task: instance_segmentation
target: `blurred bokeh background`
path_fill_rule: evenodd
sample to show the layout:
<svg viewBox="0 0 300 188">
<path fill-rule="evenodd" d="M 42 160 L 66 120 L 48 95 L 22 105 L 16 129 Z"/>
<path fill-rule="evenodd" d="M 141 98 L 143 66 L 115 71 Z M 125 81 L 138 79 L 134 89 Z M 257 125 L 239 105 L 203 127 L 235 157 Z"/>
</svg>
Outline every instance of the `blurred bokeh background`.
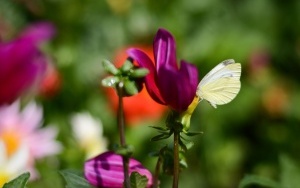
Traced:
<svg viewBox="0 0 300 188">
<path fill-rule="evenodd" d="M 241 179 L 247 174 L 253 174 L 271 179 L 287 187 L 296 188 L 291 184 L 300 178 L 298 166 L 300 162 L 300 74 L 300 1 L 240 0 L 219 1 L 215 0 L 175 0 L 171 1 L 129 0 L 0 0 L 0 41 L 10 41 L 25 27 L 33 23 L 43 21 L 51 22 L 56 28 L 56 36 L 43 47 L 43 51 L 50 57 L 52 67 L 42 85 L 41 91 L 33 97 L 43 109 L 44 125 L 55 125 L 59 131 L 57 139 L 62 143 L 63 149 L 60 154 L 39 160 L 36 165 L 41 177 L 29 183 L 28 187 L 37 188 L 64 187 L 64 183 L 58 171 L 66 168 L 82 169 L 87 153 L 86 145 L 80 143 L 74 127 L 79 121 L 73 116 L 80 113 L 97 120 L 80 121 L 83 124 L 91 121 L 102 127 L 105 146 L 110 150 L 118 141 L 115 112 L 112 104 L 114 93 L 101 87 L 101 80 L 106 74 L 101 65 L 103 58 L 118 63 L 125 55 L 124 49 L 131 46 L 139 46 L 143 48 L 151 49 L 152 41 L 157 29 L 162 27 L 168 30 L 174 35 L 177 45 L 177 57 L 197 65 L 201 78 L 217 64 L 223 60 L 231 58 L 242 64 L 241 91 L 231 103 L 214 109 L 207 102 L 201 102 L 192 117 L 191 131 L 204 131 L 203 135 L 190 138 L 196 144 L 187 154 L 188 168 L 181 173 L 180 187 L 225 188 L 237 187 Z M 125 109 L 135 112 L 128 114 L 133 121 L 127 121 L 127 142 L 135 147 L 134 157 L 143 162 L 146 167 L 154 171 L 155 159 L 147 154 L 164 146 L 165 142 L 150 143 L 149 139 L 157 133 L 147 126 L 154 125 L 164 125 L 166 111 L 152 104 L 143 103 L 144 99 L 136 99 Z M 162 187 L 171 187 L 171 177 L 162 175 Z M 149 111 L 144 109 L 155 109 Z"/>
</svg>

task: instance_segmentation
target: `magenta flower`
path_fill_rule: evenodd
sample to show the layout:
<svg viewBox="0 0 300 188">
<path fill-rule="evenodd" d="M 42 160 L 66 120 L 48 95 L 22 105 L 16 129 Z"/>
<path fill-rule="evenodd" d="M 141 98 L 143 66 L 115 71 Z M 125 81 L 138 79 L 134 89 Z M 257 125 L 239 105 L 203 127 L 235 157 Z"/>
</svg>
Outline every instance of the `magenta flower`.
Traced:
<svg viewBox="0 0 300 188">
<path fill-rule="evenodd" d="M 95 157 L 85 162 L 84 170 L 85 176 L 89 183 L 96 187 L 111 188 L 118 188 L 123 187 L 124 177 L 122 156 L 114 153 L 115 152 L 106 152 Z M 147 177 L 148 181 L 147 187 L 151 187 L 152 183 L 152 175 L 146 168 L 142 166 L 142 164 L 135 159 L 131 158 L 129 162 L 129 173 L 136 172 Z"/>
<path fill-rule="evenodd" d="M 185 111 L 193 100 L 195 96 L 198 83 L 198 72 L 196 66 L 190 64 L 183 60 L 180 61 L 179 67 L 176 60 L 176 45 L 173 36 L 167 31 L 163 29 L 159 29 L 154 40 L 153 47 L 154 53 L 155 65 L 151 60 L 145 53 L 140 50 L 133 48 L 129 49 L 127 52 L 129 56 L 136 60 L 139 66 L 149 69 L 150 73 L 146 76 L 145 80 L 145 84 L 149 94 L 155 101 L 161 104 L 170 106 L 174 110 L 178 112 Z"/>
<path fill-rule="evenodd" d="M 17 99 L 20 95 L 42 76 L 45 71 L 46 67 L 46 59 L 38 48 L 38 44 L 42 42 L 51 38 L 54 34 L 54 28 L 51 24 L 47 23 L 39 23 L 28 28 L 24 30 L 20 37 L 14 40 L 7 43 L 0 43 L 0 105 L 7 103 L 11 103 Z"/>
</svg>

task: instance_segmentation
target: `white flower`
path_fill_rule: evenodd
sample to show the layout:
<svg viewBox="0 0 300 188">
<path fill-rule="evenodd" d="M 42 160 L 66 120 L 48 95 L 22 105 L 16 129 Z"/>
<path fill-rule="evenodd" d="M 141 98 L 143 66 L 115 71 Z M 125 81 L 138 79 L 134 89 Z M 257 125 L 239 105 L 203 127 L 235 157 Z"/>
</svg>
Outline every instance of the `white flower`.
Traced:
<svg viewBox="0 0 300 188">
<path fill-rule="evenodd" d="M 15 178 L 21 174 L 27 171 L 27 166 L 29 159 L 29 148 L 25 146 L 27 145 L 25 144 L 21 144 L 18 148 L 14 153 L 14 154 L 9 156 L 7 153 L 7 148 L 5 147 L 6 145 L 3 140 L 0 140 L 0 187 L 1 187 L 6 183 Z"/>
<path fill-rule="evenodd" d="M 103 129 L 102 122 L 99 120 L 93 118 L 88 112 L 83 112 L 85 113 L 80 113 L 74 114 L 71 118 L 71 123 L 75 139 L 76 139 L 80 146 L 85 152 L 86 154 L 86 158 L 90 158 L 95 156 L 106 151 L 107 149 L 107 139 L 103 137 Z"/>
</svg>

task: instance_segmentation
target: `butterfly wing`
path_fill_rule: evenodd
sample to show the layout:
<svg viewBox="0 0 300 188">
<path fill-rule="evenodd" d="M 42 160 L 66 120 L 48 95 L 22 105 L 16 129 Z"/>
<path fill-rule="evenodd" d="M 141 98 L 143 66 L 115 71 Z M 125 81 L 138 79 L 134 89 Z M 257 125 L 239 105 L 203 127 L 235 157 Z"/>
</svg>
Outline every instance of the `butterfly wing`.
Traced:
<svg viewBox="0 0 300 188">
<path fill-rule="evenodd" d="M 207 100 L 212 106 L 216 108 L 216 105 L 221 105 L 226 104 L 233 100 L 239 92 L 241 85 L 240 81 L 241 71 L 241 63 L 236 63 L 231 59 L 222 62 L 212 69 L 201 81 L 198 86 L 196 95 L 202 99 Z"/>
</svg>

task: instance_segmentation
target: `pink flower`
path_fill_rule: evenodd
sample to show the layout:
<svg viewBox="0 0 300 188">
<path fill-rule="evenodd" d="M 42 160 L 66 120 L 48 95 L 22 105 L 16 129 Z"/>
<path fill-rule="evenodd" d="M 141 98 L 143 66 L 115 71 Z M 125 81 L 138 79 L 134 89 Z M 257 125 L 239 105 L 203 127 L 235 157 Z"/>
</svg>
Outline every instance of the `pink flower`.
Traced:
<svg viewBox="0 0 300 188">
<path fill-rule="evenodd" d="M 119 188 L 123 187 L 124 177 L 122 156 L 114 153 L 115 152 L 106 152 L 95 157 L 85 162 L 84 170 L 85 176 L 89 183 L 94 186 L 106 188 Z M 146 168 L 142 166 L 142 164 L 135 159 L 131 158 L 129 162 L 129 173 L 136 172 L 147 177 L 148 181 L 147 187 L 151 187 L 152 183 L 152 175 Z"/>
<path fill-rule="evenodd" d="M 176 46 L 175 41 L 172 35 L 168 31 L 163 29 L 159 29 L 155 37 L 153 44 L 153 49 L 155 61 L 155 65 L 152 61 L 147 54 L 140 50 L 135 48 L 132 48 L 127 51 L 130 57 L 137 61 L 138 65 L 142 67 L 147 68 L 150 72 L 145 78 L 145 84 L 148 92 L 152 98 L 152 99 L 161 104 L 166 105 L 170 107 L 174 110 L 178 112 L 182 112 L 186 110 L 193 100 L 196 94 L 196 90 L 198 83 L 198 72 L 197 68 L 193 65 L 181 59 L 180 65 L 177 64 L 176 55 Z"/>
<path fill-rule="evenodd" d="M 28 28 L 16 39 L 7 43 L 0 43 L 0 104 L 11 103 L 17 99 L 20 95 L 42 76 L 45 71 L 46 67 L 46 59 L 39 49 L 38 50 L 38 45 L 43 41 L 50 39 L 54 34 L 54 28 L 51 24 L 47 23 L 39 23 Z"/>
<path fill-rule="evenodd" d="M 28 170 L 35 174 L 34 165 L 35 160 L 51 155 L 59 153 L 61 149 L 61 145 L 55 140 L 57 133 L 57 129 L 49 126 L 45 128 L 41 128 L 42 124 L 42 109 L 33 102 L 29 103 L 21 112 L 20 110 L 20 106 L 18 101 L 10 105 L 4 105 L 0 107 L 0 138 L 4 143 L 6 148 L 6 152 L 8 157 L 13 155 L 18 149 L 22 144 L 29 148 Z"/>
</svg>

